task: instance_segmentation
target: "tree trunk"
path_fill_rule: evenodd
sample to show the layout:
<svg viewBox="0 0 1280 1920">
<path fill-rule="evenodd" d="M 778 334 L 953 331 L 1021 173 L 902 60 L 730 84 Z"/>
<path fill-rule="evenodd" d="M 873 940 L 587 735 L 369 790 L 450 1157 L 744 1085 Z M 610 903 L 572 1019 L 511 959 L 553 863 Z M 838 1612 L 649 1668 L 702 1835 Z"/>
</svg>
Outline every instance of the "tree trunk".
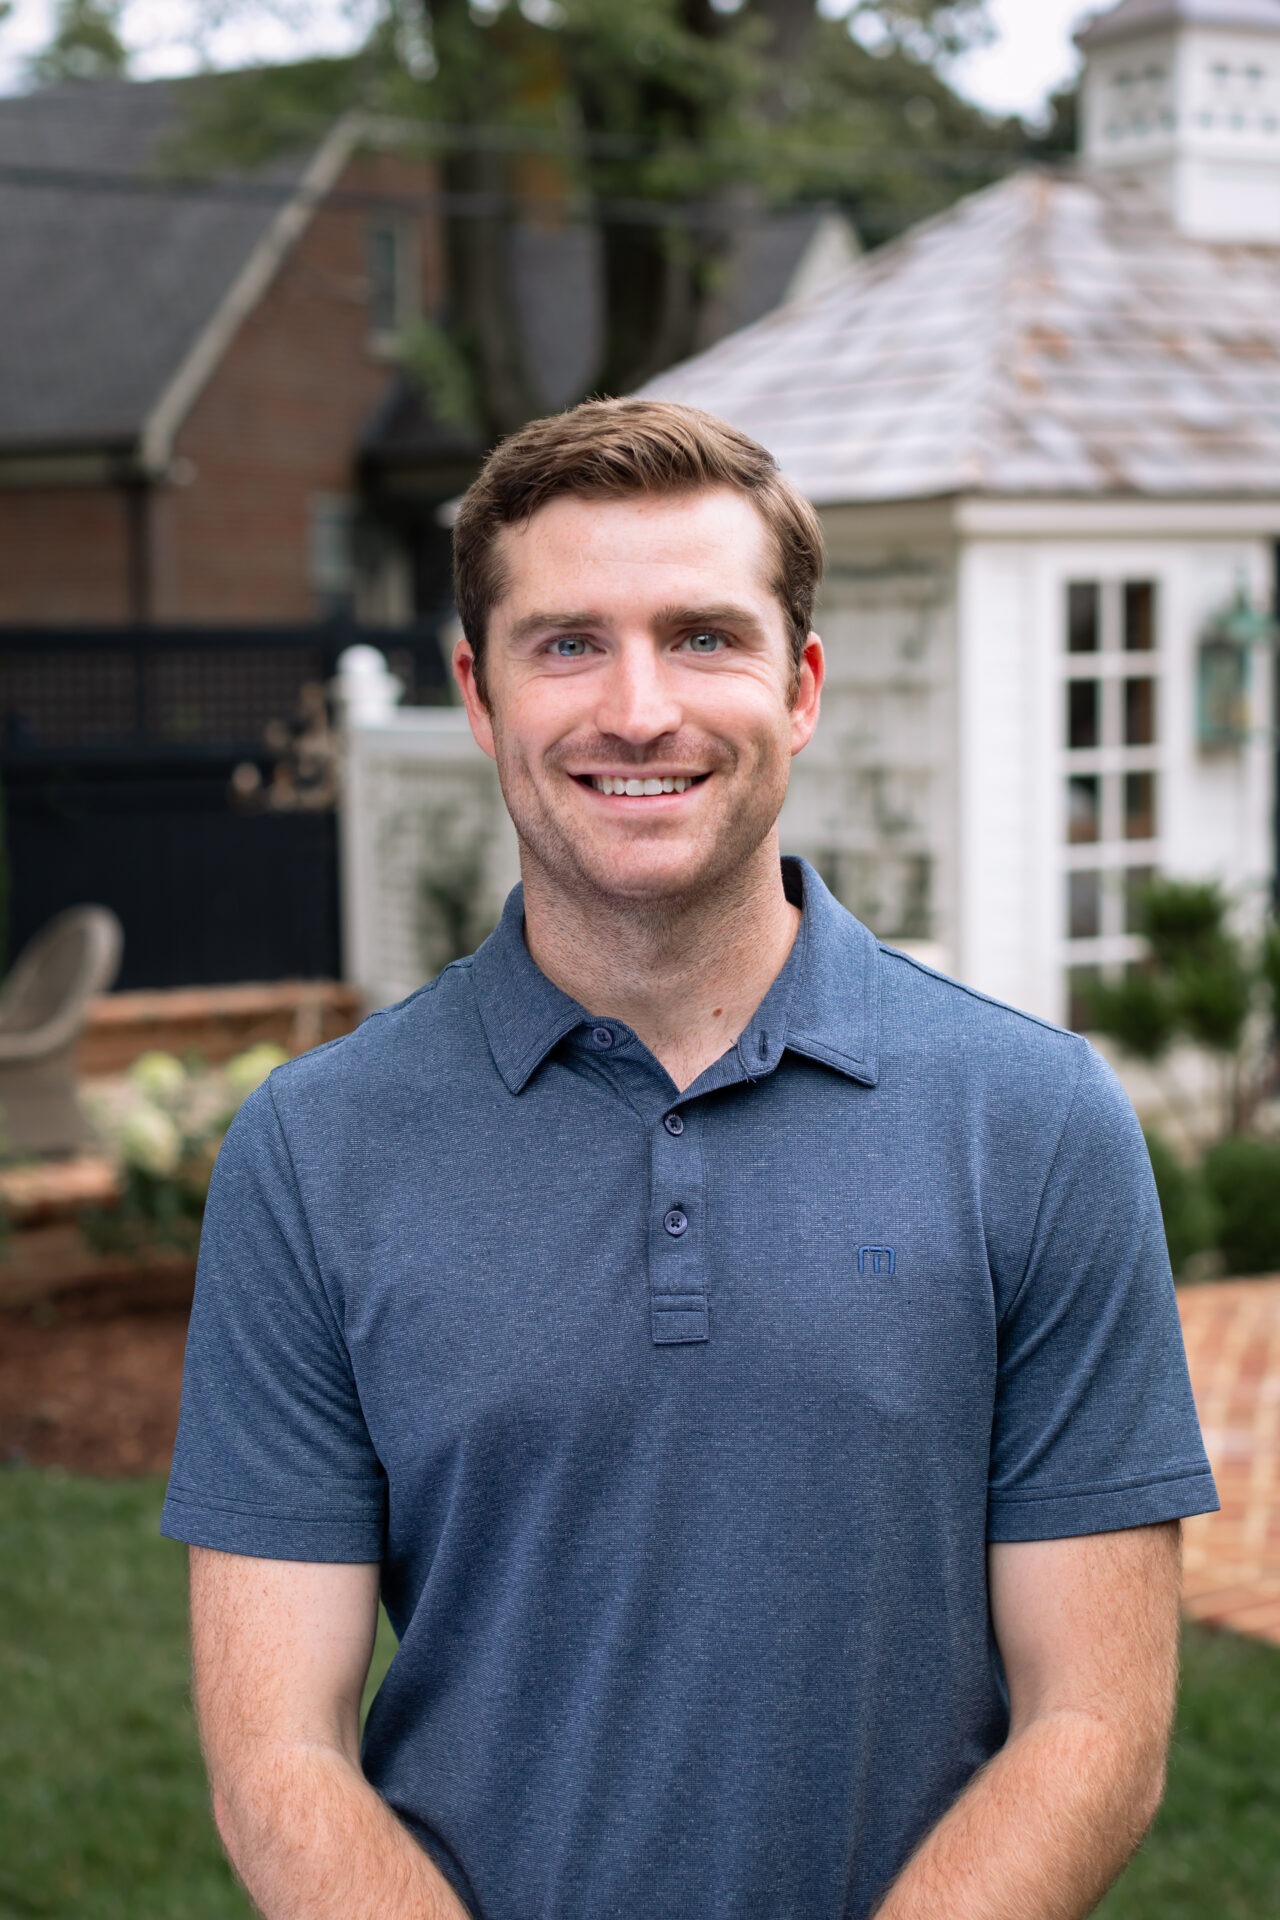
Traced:
<svg viewBox="0 0 1280 1920">
<path fill-rule="evenodd" d="M 465 135 L 502 123 L 507 118 L 501 78 L 496 79 L 484 33 L 472 20 L 467 0 L 425 0 L 438 67 L 440 95 L 449 105 L 449 121 L 462 137 L 441 158 L 441 182 L 446 198 L 445 231 L 450 329 L 471 364 L 485 431 L 495 439 L 520 427 L 538 411 L 536 395 L 524 362 L 514 279 L 513 230 L 515 202 L 509 156 L 470 142 Z"/>
</svg>

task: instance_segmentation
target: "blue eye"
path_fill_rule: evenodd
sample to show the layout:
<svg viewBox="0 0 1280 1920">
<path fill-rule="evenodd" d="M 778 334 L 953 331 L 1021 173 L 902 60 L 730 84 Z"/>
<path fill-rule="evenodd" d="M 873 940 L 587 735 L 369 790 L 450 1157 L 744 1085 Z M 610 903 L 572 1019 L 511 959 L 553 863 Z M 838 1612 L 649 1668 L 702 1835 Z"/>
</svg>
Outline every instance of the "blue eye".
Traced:
<svg viewBox="0 0 1280 1920">
<path fill-rule="evenodd" d="M 588 643 L 582 636 L 558 636 L 551 644 L 551 651 L 558 657 L 569 659 L 583 658 L 587 649 Z"/>
<path fill-rule="evenodd" d="M 704 631 L 687 636 L 686 643 L 690 651 L 701 654 L 707 654 L 719 650 L 724 644 L 724 635 L 711 631 Z"/>
</svg>

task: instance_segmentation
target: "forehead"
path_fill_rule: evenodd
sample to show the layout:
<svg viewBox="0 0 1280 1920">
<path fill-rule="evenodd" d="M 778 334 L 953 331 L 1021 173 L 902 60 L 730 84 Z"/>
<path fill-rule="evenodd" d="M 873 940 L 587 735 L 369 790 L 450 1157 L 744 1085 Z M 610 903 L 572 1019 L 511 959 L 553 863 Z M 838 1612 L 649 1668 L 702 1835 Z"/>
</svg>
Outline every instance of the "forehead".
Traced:
<svg viewBox="0 0 1280 1920">
<path fill-rule="evenodd" d="M 696 604 L 697 598 L 753 597 L 777 607 L 773 586 L 774 557 L 771 533 L 753 502 L 736 491 L 716 488 L 684 493 L 597 500 L 558 496 L 521 525 L 502 529 L 497 545 L 503 588 L 494 610 L 498 619 L 516 619 L 532 605 L 602 605 L 648 598 L 660 603 Z"/>
</svg>

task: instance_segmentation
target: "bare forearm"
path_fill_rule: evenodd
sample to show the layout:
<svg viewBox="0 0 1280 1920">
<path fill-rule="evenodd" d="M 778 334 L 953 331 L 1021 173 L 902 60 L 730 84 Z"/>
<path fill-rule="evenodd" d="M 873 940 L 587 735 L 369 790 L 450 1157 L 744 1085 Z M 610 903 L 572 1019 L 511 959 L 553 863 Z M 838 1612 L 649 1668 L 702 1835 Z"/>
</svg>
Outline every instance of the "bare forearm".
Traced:
<svg viewBox="0 0 1280 1920">
<path fill-rule="evenodd" d="M 876 1920 L 1052 1920 L 1083 1920 L 1135 1852 L 1158 1806 L 1163 1780 L 1162 1753 L 1153 1749 L 1135 1757 L 1131 1744 L 1102 1720 L 1064 1712 L 1031 1722 L 974 1780 L 913 1856 L 877 1911 Z"/>
<path fill-rule="evenodd" d="M 333 1747 L 284 1747 L 259 1754 L 235 1769 L 223 1768 L 214 1788 L 215 1817 L 228 1856 L 265 1920 L 467 1920 L 466 1910 L 438 1869 L 359 1772 Z"/>
</svg>

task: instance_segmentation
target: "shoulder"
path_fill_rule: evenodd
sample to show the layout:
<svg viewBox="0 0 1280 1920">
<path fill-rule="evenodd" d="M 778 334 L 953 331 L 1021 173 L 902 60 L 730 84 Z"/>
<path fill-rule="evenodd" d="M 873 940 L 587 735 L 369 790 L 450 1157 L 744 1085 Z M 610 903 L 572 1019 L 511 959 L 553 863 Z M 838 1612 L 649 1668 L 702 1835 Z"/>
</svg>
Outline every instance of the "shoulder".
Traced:
<svg viewBox="0 0 1280 1920">
<path fill-rule="evenodd" d="M 966 1058 L 992 1066 L 1082 1073 L 1089 1062 L 1101 1059 L 1084 1038 L 934 970 L 900 950 L 878 942 L 880 962 L 882 1038 L 889 1047 L 933 1053 L 955 1064 Z"/>
<path fill-rule="evenodd" d="M 275 1069 L 238 1112 L 221 1152 L 228 1168 L 247 1162 L 263 1167 L 276 1163 L 301 1183 L 308 1198 L 317 1202 L 369 1169 L 398 1159 L 411 1142 L 448 1125 L 448 1117 L 483 1099 L 497 1076 L 471 988 L 468 961 L 461 961 L 403 1001 L 371 1014 L 350 1034 L 309 1051 Z"/>
<path fill-rule="evenodd" d="M 1127 1094 L 1111 1068 L 1086 1039 L 937 972 L 896 949 L 881 945 L 881 1071 L 884 1078 L 896 1075 L 914 1085 L 930 1084 L 938 1101 L 973 1125 L 1009 1141 L 1036 1138 L 1050 1152 L 1067 1133 L 1100 1143 L 1123 1140 L 1143 1153 L 1140 1130 Z"/>
<path fill-rule="evenodd" d="M 435 1081 L 469 1071 L 484 1071 L 490 1064 L 488 1048 L 476 1013 L 470 978 L 471 958 L 452 963 L 436 978 L 401 1001 L 369 1014 L 352 1033 L 313 1049 L 274 1070 L 267 1084 L 283 1123 L 307 1113 L 378 1102 L 394 1087 Z"/>
</svg>

